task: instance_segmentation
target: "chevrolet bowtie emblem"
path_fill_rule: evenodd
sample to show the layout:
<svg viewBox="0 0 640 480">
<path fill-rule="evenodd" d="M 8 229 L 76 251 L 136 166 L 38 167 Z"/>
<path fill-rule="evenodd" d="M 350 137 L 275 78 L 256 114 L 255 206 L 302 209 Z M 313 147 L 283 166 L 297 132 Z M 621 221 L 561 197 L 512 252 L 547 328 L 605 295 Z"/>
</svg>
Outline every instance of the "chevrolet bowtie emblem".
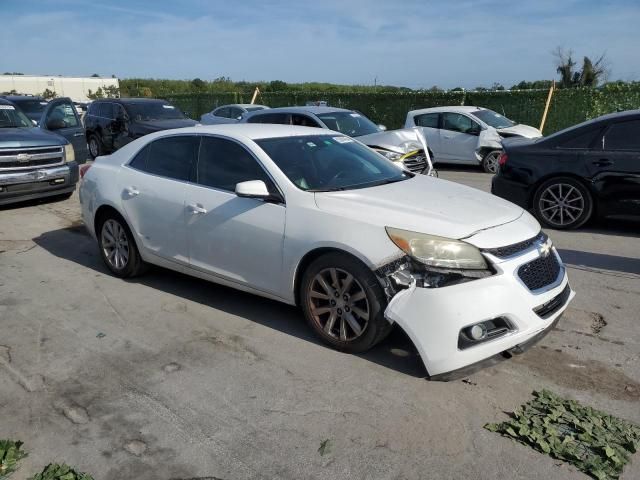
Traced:
<svg viewBox="0 0 640 480">
<path fill-rule="evenodd" d="M 538 245 L 538 251 L 540 255 L 540 256 L 545 258 L 548 257 L 551 252 L 552 248 L 552 244 L 551 239 L 547 239 L 546 241 Z"/>
<path fill-rule="evenodd" d="M 31 154 L 21 153 L 17 155 L 17 161 L 21 163 L 25 163 L 29 161 L 31 157 Z"/>
</svg>

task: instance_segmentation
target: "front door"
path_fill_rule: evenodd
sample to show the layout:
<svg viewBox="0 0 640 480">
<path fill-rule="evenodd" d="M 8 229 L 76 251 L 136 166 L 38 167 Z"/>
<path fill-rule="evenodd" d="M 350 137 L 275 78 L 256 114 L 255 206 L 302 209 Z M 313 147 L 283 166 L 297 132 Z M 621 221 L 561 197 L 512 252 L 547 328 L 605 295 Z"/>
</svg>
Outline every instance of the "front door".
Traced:
<svg viewBox="0 0 640 480">
<path fill-rule="evenodd" d="M 271 191 L 277 191 L 275 185 L 256 159 L 245 147 L 230 139 L 203 135 L 194 183 L 186 186 L 185 206 L 190 262 L 193 267 L 259 290 L 278 295 L 282 289 L 282 261 L 286 206 L 279 203 L 269 203 L 258 199 L 237 197 L 234 192 L 237 183 L 252 180 L 263 180 Z"/>
<path fill-rule="evenodd" d="M 192 135 L 175 135 L 158 139 L 145 146 L 119 174 L 119 182 L 123 204 L 131 226 L 144 250 L 164 259 L 183 264 L 188 264 L 188 255 L 185 225 L 185 187 L 192 174 L 192 170 L 196 160 L 199 143 L 199 137 Z"/>
<path fill-rule="evenodd" d="M 66 138 L 73 146 L 75 154 L 75 158 L 78 163 L 85 163 L 88 156 L 88 150 L 85 132 L 84 128 L 73 103 L 68 97 L 51 100 L 44 111 L 39 124 L 40 128 L 54 132 Z"/>
<path fill-rule="evenodd" d="M 640 120 L 614 122 L 596 142 L 595 148 L 585 153 L 586 165 L 596 189 L 599 193 L 601 201 L 602 213 L 609 215 L 629 216 L 640 217 Z"/>
<path fill-rule="evenodd" d="M 479 162 L 475 155 L 475 152 L 478 146 L 478 135 L 469 132 L 479 132 L 480 128 L 478 124 L 465 115 L 457 113 L 446 112 L 442 114 L 442 127 L 440 131 L 440 159 L 445 162 L 471 164 L 477 165 Z"/>
</svg>

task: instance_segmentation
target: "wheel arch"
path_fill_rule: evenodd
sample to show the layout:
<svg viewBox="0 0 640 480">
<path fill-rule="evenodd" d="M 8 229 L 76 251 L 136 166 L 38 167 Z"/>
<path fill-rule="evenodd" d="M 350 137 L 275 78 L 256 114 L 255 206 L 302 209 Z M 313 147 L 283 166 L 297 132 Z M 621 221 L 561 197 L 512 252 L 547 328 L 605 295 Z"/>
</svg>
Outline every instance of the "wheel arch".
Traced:
<svg viewBox="0 0 640 480">
<path fill-rule="evenodd" d="M 314 249 L 306 253 L 300 260 L 297 265 L 295 270 L 293 286 L 293 292 L 295 304 L 299 306 L 300 304 L 300 289 L 303 275 L 312 262 L 324 255 L 331 253 L 337 253 L 347 255 L 360 262 L 368 268 L 371 268 L 365 260 L 352 252 L 338 247 L 328 246 L 314 248 Z"/>
</svg>

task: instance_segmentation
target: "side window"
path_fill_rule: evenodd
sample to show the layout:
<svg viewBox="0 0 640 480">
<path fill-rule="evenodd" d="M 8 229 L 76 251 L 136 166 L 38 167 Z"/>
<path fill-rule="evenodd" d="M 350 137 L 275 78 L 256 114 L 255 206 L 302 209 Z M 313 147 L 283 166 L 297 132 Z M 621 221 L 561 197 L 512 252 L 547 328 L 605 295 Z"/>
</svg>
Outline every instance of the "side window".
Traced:
<svg viewBox="0 0 640 480">
<path fill-rule="evenodd" d="M 97 115 L 97 109 L 99 105 L 97 105 L 93 102 L 89 104 L 87 108 L 87 115 Z"/>
<path fill-rule="evenodd" d="M 310 117 L 306 115 L 296 114 L 291 114 L 291 123 L 292 125 L 312 127 L 321 128 L 319 124 L 315 120 Z"/>
<path fill-rule="evenodd" d="M 289 124 L 288 118 L 288 114 L 282 113 L 268 113 L 270 114 L 257 115 L 249 119 L 247 123 L 258 123 L 281 124 Z"/>
<path fill-rule="evenodd" d="M 192 168 L 195 162 L 199 144 L 199 137 L 195 136 L 171 136 L 158 139 L 149 144 L 140 151 L 128 165 L 132 167 L 153 174 L 178 180 L 189 180 L 191 175 Z"/>
<path fill-rule="evenodd" d="M 229 110 L 230 118 L 237 119 L 238 119 L 242 116 L 243 112 L 240 108 L 234 107 L 230 107 Z"/>
<path fill-rule="evenodd" d="M 593 129 L 593 128 L 586 131 L 579 132 L 566 139 L 558 144 L 558 148 L 563 149 L 588 149 L 593 147 L 599 132 L 601 131 L 601 128 Z"/>
<path fill-rule="evenodd" d="M 621 122 L 612 124 L 606 132 L 602 141 L 602 146 L 603 150 L 612 151 L 631 151 L 640 152 L 640 120 L 633 120 L 631 121 Z"/>
<path fill-rule="evenodd" d="M 46 127 L 50 130 L 55 130 L 72 127 L 78 127 L 78 120 L 76 115 L 75 108 L 72 103 L 64 102 L 66 103 L 61 103 L 55 106 L 49 113 L 46 120 Z"/>
<path fill-rule="evenodd" d="M 426 127 L 433 128 L 439 128 L 439 113 L 431 113 L 427 114 L 418 115 L 414 117 L 414 122 L 416 126 Z"/>
<path fill-rule="evenodd" d="M 460 132 L 465 133 L 469 132 L 475 129 L 479 128 L 479 126 L 469 118 L 463 115 L 455 113 L 443 113 L 443 129 L 447 130 Z"/>
<path fill-rule="evenodd" d="M 113 104 L 113 118 L 116 119 L 122 118 L 126 117 L 126 113 L 122 105 L 117 104 Z"/>
<path fill-rule="evenodd" d="M 225 107 L 215 110 L 214 115 L 220 117 L 228 118 L 229 116 L 229 109 L 228 107 Z"/>
<path fill-rule="evenodd" d="M 106 102 L 102 103 L 100 103 L 99 107 L 99 111 L 98 115 L 106 119 L 113 119 L 113 115 L 112 106 L 113 104 Z"/>
<path fill-rule="evenodd" d="M 243 147 L 232 141 L 214 137 L 203 137 L 199 157 L 196 180 L 199 184 L 232 192 L 235 191 L 236 184 L 244 181 L 255 180 L 263 180 L 271 192 L 274 188 L 271 180 L 252 155 Z"/>
</svg>

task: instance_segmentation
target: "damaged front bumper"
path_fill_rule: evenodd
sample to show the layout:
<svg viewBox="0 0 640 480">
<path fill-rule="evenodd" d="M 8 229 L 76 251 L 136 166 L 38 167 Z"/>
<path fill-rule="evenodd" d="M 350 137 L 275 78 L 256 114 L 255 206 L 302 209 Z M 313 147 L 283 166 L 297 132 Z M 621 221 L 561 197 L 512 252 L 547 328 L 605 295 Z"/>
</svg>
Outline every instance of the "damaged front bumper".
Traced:
<svg viewBox="0 0 640 480">
<path fill-rule="evenodd" d="M 520 267 L 540 258 L 541 254 L 534 248 L 514 258 L 492 263 L 495 274 L 487 277 L 439 288 L 426 288 L 418 286 L 415 281 L 407 282 L 406 287 L 393 295 L 385 311 L 385 317 L 391 322 L 397 323 L 409 335 L 418 351 L 431 378 L 441 377 L 487 360 L 501 354 L 516 353 L 551 330 L 575 294 L 569 286 L 566 272 L 556 251 L 552 249 L 549 255 L 555 255 L 560 265 L 558 276 L 547 286 L 531 291 L 518 276 Z M 485 325 L 496 325 L 496 335 L 477 342 L 469 342 L 466 333 L 471 327 L 481 323 Z"/>
</svg>

